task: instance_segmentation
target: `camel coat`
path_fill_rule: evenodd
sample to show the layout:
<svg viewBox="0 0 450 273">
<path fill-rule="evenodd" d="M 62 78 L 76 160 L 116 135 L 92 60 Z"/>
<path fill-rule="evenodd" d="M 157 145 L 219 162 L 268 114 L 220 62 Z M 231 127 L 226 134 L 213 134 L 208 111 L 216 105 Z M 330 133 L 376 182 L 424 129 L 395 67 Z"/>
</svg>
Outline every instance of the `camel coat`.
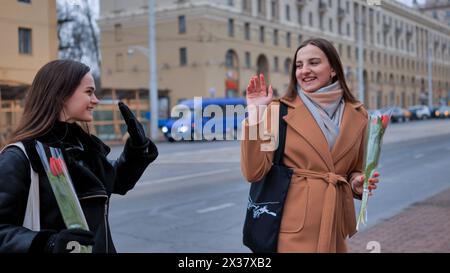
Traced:
<svg viewBox="0 0 450 273">
<path fill-rule="evenodd" d="M 353 198 L 362 198 L 353 192 L 349 181 L 355 176 L 362 173 L 364 150 L 364 139 L 368 120 L 366 111 L 360 103 L 352 103 L 346 102 L 342 119 L 340 133 L 331 152 L 320 128 L 307 108 L 297 95 L 296 100 L 281 99 L 288 107 L 288 114 L 283 118 L 287 122 L 286 143 L 283 161 L 284 165 L 293 169 L 293 174 L 285 202 L 280 229 L 278 245 L 278 252 L 347 252 L 346 238 L 356 233 L 356 218 Z M 244 119 L 243 130 L 243 139 L 241 143 L 241 167 L 244 177 L 250 182 L 256 182 L 261 180 L 271 168 L 273 157 L 278 141 L 278 127 L 279 101 L 275 100 L 268 107 L 263 119 L 259 124 L 249 126 L 248 121 Z"/>
</svg>

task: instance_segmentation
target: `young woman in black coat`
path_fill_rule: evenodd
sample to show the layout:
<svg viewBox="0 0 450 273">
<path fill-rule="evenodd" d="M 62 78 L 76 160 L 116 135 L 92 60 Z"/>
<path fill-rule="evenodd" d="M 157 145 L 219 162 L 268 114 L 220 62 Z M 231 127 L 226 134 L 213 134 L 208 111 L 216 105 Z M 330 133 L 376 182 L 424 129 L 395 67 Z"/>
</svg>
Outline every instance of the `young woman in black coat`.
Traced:
<svg viewBox="0 0 450 273">
<path fill-rule="evenodd" d="M 109 200 L 112 193 L 123 194 L 133 188 L 149 164 L 155 160 L 158 154 L 157 148 L 151 140 L 146 137 L 142 126 L 125 104 L 119 102 L 119 108 L 126 123 L 130 137 L 126 142 L 123 152 L 117 160 L 111 162 L 106 158 L 111 149 L 97 138 L 79 125 L 93 120 L 93 110 L 99 102 L 95 94 L 95 84 L 89 67 L 81 63 L 68 60 L 56 60 L 45 65 L 38 72 L 26 96 L 23 116 L 9 143 L 23 142 L 29 159 L 17 146 L 9 146 L 0 155 L 0 252 L 69 252 L 68 242 L 75 241 L 82 245 L 92 246 L 93 252 L 115 252 L 108 221 Z M 64 222 L 48 179 L 35 148 L 36 140 L 52 147 L 56 147 L 62 150 L 78 198 L 90 230 L 67 229 Z M 39 175 L 40 217 L 40 231 L 33 231 L 23 226 L 29 191 L 31 170 Z"/>
</svg>

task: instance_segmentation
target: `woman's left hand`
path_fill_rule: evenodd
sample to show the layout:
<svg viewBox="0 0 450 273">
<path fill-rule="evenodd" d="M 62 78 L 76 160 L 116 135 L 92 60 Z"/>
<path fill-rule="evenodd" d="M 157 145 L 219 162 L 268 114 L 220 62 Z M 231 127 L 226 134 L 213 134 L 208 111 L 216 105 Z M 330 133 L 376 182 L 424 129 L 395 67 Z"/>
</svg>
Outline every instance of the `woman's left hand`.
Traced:
<svg viewBox="0 0 450 273">
<path fill-rule="evenodd" d="M 127 129 L 131 139 L 133 145 L 138 146 L 138 147 L 146 145 L 149 141 L 145 134 L 145 133 L 144 129 L 142 125 L 137 119 L 133 113 L 128 107 L 127 105 L 122 102 L 119 102 L 118 104 L 120 111 L 127 126 Z"/>
<path fill-rule="evenodd" d="M 363 190 L 363 185 L 365 177 L 364 175 L 358 175 L 353 178 L 351 182 L 351 185 L 354 191 L 359 194 L 362 194 Z M 373 190 L 377 188 L 376 182 L 377 184 L 379 181 L 378 176 L 379 178 L 379 172 L 375 171 L 373 175 L 369 180 L 369 187 L 368 185 L 369 192 L 369 196 L 373 196 L 372 191 Z"/>
</svg>

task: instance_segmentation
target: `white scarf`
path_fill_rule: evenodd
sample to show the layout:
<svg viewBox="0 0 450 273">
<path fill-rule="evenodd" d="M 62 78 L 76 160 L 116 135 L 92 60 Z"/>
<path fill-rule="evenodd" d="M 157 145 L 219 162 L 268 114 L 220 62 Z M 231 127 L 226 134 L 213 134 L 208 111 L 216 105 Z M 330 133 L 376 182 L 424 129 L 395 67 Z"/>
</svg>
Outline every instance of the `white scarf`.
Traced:
<svg viewBox="0 0 450 273">
<path fill-rule="evenodd" d="M 324 135 L 328 143 L 329 148 L 331 151 L 340 131 L 340 126 L 345 104 L 343 98 L 343 91 L 338 81 L 334 83 L 324 87 L 312 93 L 308 93 L 302 90 L 298 84 L 297 91 L 300 97 L 316 121 Z"/>
</svg>

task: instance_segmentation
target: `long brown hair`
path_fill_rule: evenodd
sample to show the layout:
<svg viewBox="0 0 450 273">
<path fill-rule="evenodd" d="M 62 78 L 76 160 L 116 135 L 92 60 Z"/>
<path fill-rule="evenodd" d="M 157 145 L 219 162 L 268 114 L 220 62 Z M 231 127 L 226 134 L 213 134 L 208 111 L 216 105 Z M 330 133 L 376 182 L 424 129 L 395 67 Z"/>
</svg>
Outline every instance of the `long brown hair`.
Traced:
<svg viewBox="0 0 450 273">
<path fill-rule="evenodd" d="M 297 95 L 297 89 L 296 68 L 297 54 L 300 49 L 310 44 L 315 46 L 322 50 L 326 56 L 331 66 L 334 70 L 336 74 L 332 79 L 332 82 L 339 81 L 340 85 L 343 90 L 343 94 L 344 100 L 353 103 L 358 101 L 353 95 L 350 90 L 346 82 L 343 69 L 342 63 L 338 53 L 334 46 L 329 41 L 322 38 L 313 38 L 305 41 L 299 46 L 295 52 L 291 69 L 290 83 L 289 84 L 286 96 L 284 96 L 290 100 L 294 100 Z"/>
<path fill-rule="evenodd" d="M 72 96 L 76 89 L 80 84 L 82 79 L 91 69 L 82 63 L 70 60 L 56 60 L 50 62 L 45 65 L 38 71 L 26 96 L 23 114 L 18 126 L 11 136 L 10 143 L 36 138 L 45 134 L 52 129 L 53 125 L 58 119 L 61 112 L 63 110 L 64 102 Z"/>
</svg>

